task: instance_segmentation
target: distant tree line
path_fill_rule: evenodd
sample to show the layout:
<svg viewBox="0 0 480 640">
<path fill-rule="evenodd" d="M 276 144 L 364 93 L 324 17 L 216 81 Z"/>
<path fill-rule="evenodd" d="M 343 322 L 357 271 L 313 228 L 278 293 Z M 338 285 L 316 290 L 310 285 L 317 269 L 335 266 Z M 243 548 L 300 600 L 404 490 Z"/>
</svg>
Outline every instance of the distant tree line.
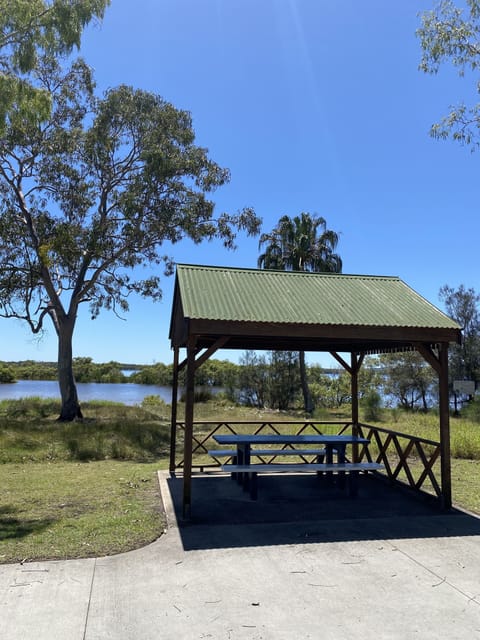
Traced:
<svg viewBox="0 0 480 640">
<path fill-rule="evenodd" d="M 262 353 L 246 351 L 241 356 L 238 364 L 225 360 L 208 359 L 196 372 L 196 386 L 206 388 L 220 387 L 230 401 L 260 408 L 266 407 L 281 410 L 304 407 L 299 356 L 298 352 L 286 351 L 273 351 Z M 427 409 L 435 397 L 435 378 L 416 353 L 371 358 L 362 368 L 359 381 L 359 396 L 362 401 L 374 390 L 383 395 L 387 395 L 395 402 L 405 408 L 414 409 L 422 403 L 422 408 Z M 172 364 L 135 365 L 116 362 L 96 363 L 89 357 L 74 358 L 74 374 L 77 382 L 88 383 L 133 383 L 150 385 L 171 386 L 173 379 L 173 368 Z M 316 407 L 335 408 L 351 403 L 350 375 L 343 371 L 327 371 L 318 365 L 307 365 L 311 395 Z M 29 360 L 17 362 L 0 362 L 0 383 L 10 383 L 19 380 L 57 380 L 56 363 Z M 184 384 L 184 371 L 180 375 L 180 385 Z"/>
<path fill-rule="evenodd" d="M 73 369 L 76 382 L 89 383 L 124 383 L 131 382 L 139 384 L 146 384 L 168 386 L 172 384 L 173 378 L 173 366 L 160 363 L 150 365 L 130 364 L 113 361 L 105 363 L 96 363 L 89 357 L 78 357 L 73 359 Z M 58 380 L 57 364 L 53 362 L 41 362 L 30 360 L 14 362 L 0 362 L 0 383 L 10 383 L 19 380 Z M 238 365 L 227 361 L 209 360 L 198 371 L 196 378 L 197 384 L 203 386 L 226 386 L 233 380 L 237 378 Z"/>
<path fill-rule="evenodd" d="M 260 408 L 267 407 L 280 410 L 304 407 L 304 390 L 302 386 L 302 364 L 299 352 L 285 351 L 256 352 L 246 351 L 241 356 L 238 364 L 225 360 L 208 359 L 196 372 L 196 386 L 201 387 L 222 387 L 228 400 Z M 417 351 L 366 357 L 359 374 L 359 397 L 361 402 L 372 410 L 382 404 L 412 410 L 428 410 L 438 403 L 438 383 L 436 374 Z M 449 355 L 450 388 L 453 396 L 453 380 L 472 380 L 477 387 L 480 377 L 480 316 L 478 310 L 480 296 L 472 289 L 467 289 L 462 285 L 456 290 L 446 285 L 440 289 L 440 297 L 444 302 L 447 314 L 459 323 L 463 331 L 462 345 L 451 345 Z M 173 380 L 173 364 L 134 365 L 116 362 L 96 363 L 89 357 L 79 357 L 72 361 L 76 382 L 117 383 L 131 383 L 170 386 Z M 351 402 L 350 376 L 346 371 L 328 372 L 316 364 L 307 366 L 309 392 L 314 406 L 322 408 L 337 408 Z M 19 362 L 0 362 L 0 383 L 8 383 L 17 380 L 57 380 L 57 363 L 28 360 Z M 183 371 L 180 376 L 180 384 L 184 384 Z"/>
</svg>

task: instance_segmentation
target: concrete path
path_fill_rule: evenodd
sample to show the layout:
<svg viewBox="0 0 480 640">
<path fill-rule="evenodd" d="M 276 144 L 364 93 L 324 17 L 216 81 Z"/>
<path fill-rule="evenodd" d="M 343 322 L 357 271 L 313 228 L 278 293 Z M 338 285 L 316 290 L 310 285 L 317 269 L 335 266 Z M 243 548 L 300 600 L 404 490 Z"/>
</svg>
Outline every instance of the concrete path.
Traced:
<svg viewBox="0 0 480 640">
<path fill-rule="evenodd" d="M 392 531 L 392 518 L 338 520 L 279 523 L 227 524 L 195 523 L 178 527 L 166 475 L 160 475 L 162 494 L 169 520 L 168 531 L 157 542 L 137 551 L 106 558 L 0 566 L 0 638 L 7 640 L 83 640 L 234 639 L 264 640 L 303 639 L 342 640 L 375 637 L 385 639 L 480 639 L 480 521 L 466 514 L 434 516 L 436 536 L 431 536 L 432 516 L 423 514 L 394 523 L 394 530 L 405 533 L 397 538 L 378 535 Z"/>
</svg>

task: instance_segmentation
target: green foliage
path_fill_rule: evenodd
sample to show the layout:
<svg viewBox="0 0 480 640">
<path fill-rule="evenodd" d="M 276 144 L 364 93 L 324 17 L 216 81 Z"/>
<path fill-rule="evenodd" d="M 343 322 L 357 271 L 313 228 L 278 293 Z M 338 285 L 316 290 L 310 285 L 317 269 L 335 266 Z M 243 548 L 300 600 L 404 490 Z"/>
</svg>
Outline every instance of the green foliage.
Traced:
<svg viewBox="0 0 480 640">
<path fill-rule="evenodd" d="M 99 378 L 99 382 L 108 383 L 119 383 L 128 381 L 128 377 L 123 374 L 121 370 L 121 365 L 116 362 L 112 361 L 106 364 L 98 365 Z"/>
<path fill-rule="evenodd" d="M 325 375 L 316 376 L 316 381 L 311 386 L 311 392 L 316 406 L 326 408 L 337 408 L 351 402 L 351 383 L 349 373 L 343 372 L 335 376 Z"/>
<path fill-rule="evenodd" d="M 196 381 L 198 385 L 206 386 L 227 387 L 235 379 L 238 374 L 238 365 L 225 360 L 208 359 L 196 372 Z"/>
<path fill-rule="evenodd" d="M 247 351 L 240 357 L 240 369 L 238 381 L 238 389 L 241 395 L 240 400 L 248 406 L 264 407 L 266 405 L 268 384 L 268 366 L 266 358 L 264 354 L 260 355 L 253 351 Z"/>
<path fill-rule="evenodd" d="M 56 400 L 46 399 L 39 397 L 29 397 L 16 400 L 4 400 L 0 401 L 0 417 L 7 419 L 21 420 L 25 419 L 46 418 L 54 411 L 58 409 L 58 403 Z"/>
<path fill-rule="evenodd" d="M 274 409 L 285 410 L 293 407 L 300 391 L 300 375 L 298 353 L 290 351 L 273 351 L 269 353 L 269 361 L 267 393 L 267 406 Z"/>
<path fill-rule="evenodd" d="M 84 28 L 94 17 L 102 18 L 105 8 L 110 4 L 110 0 L 0 0 L 0 64 L 2 68 L 25 73 L 34 69 L 37 65 L 39 56 L 46 52 L 56 55 L 66 55 L 75 47 L 79 48 L 81 35 Z"/>
<path fill-rule="evenodd" d="M 130 375 L 123 373 L 123 369 L 133 367 L 114 361 L 107 363 L 95 363 L 91 357 L 75 357 L 73 361 L 73 369 L 76 381 L 84 383 L 99 382 L 127 382 L 150 385 L 171 386 L 173 378 L 173 364 L 157 363 L 153 365 L 133 365 L 136 370 Z M 30 360 L 15 362 L 0 362 L 0 381 L 10 382 L 16 380 L 56 380 L 58 376 L 58 369 L 56 363 L 42 362 Z M 231 362 L 212 359 L 205 362 L 196 372 L 196 382 L 199 386 L 237 389 L 240 366 Z M 184 384 L 184 371 L 180 377 L 180 385 Z M 7 378 L 2 380 L 2 371 Z"/>
<path fill-rule="evenodd" d="M 259 242 L 259 248 L 265 246 L 267 250 L 258 257 L 258 268 L 299 271 L 330 272 L 341 273 L 342 263 L 340 256 L 335 253 L 338 242 L 338 234 L 326 228 L 326 219 L 307 213 L 303 213 L 292 218 L 288 216 L 282 216 L 277 224 L 271 232 L 261 234 Z"/>
<path fill-rule="evenodd" d="M 203 387 L 215 387 L 236 388 L 236 384 L 239 372 L 239 365 L 225 360 L 210 359 L 205 362 L 196 370 L 195 380 L 197 385 Z M 138 371 L 128 377 L 128 381 L 140 384 L 145 384 L 167 386 L 171 386 L 173 381 L 173 366 L 170 364 L 157 363 L 153 365 L 138 365 Z M 185 384 L 185 371 L 181 371 L 179 378 L 179 385 Z"/>
<path fill-rule="evenodd" d="M 19 116 L 31 124 L 42 122 L 50 114 L 51 102 L 49 92 L 35 85 L 33 71 L 38 67 L 40 60 L 46 56 L 50 58 L 67 55 L 74 47 L 79 48 L 82 30 L 94 18 L 102 18 L 106 7 L 110 4 L 110 0 L 0 0 L 0 133 L 4 132 L 7 121 L 11 122 Z"/>
<path fill-rule="evenodd" d="M 426 412 L 431 405 L 432 399 L 437 395 L 438 380 L 434 371 L 417 351 L 412 352 L 385 354 L 379 357 L 379 361 L 383 369 L 383 389 L 385 394 L 396 398 L 402 408 L 412 410 L 420 408 Z"/>
<path fill-rule="evenodd" d="M 14 105 L 0 147 L 0 316 L 24 319 L 34 333 L 42 333 L 46 317 L 52 321 L 59 339 L 59 377 L 62 396 L 62 418 L 71 420 L 79 411 L 71 367 L 71 344 L 80 305 L 87 302 L 93 319 L 104 309 L 120 313 L 128 311 L 128 298 L 133 293 L 158 301 L 162 296 L 158 265 L 164 264 L 164 274 L 172 272 L 172 259 L 161 252 L 164 241 L 174 244 L 186 237 L 194 241 L 220 239 L 226 248 L 234 248 L 237 230 L 257 234 L 260 222 L 251 209 L 214 216 L 214 204 L 208 195 L 229 181 L 229 172 L 209 158 L 207 150 L 196 145 L 190 113 L 176 108 L 158 95 L 124 86 L 110 89 L 99 99 L 95 94 L 91 69 L 80 59 L 64 70 L 54 59 L 39 59 L 36 64 L 36 89 L 48 91 L 52 104 L 51 114 L 45 121 L 33 123 L 22 115 L 21 105 Z M 138 280 L 135 275 L 149 270 L 152 274 Z"/>
<path fill-rule="evenodd" d="M 169 416 L 170 408 L 160 396 L 156 395 L 150 395 L 144 397 L 141 404 L 142 408 L 161 416 Z"/>
<path fill-rule="evenodd" d="M 472 288 L 466 289 L 462 284 L 457 290 L 445 285 L 440 289 L 439 296 L 444 302 L 447 314 L 462 327 L 463 340 L 461 345 L 452 345 L 449 350 L 449 374 L 451 380 L 472 380 L 476 382 L 480 381 L 480 316 L 478 308 L 480 297 Z"/>
<path fill-rule="evenodd" d="M 213 395 L 209 389 L 196 388 L 194 392 L 194 403 L 204 403 L 209 402 L 213 397 Z M 180 402 L 185 402 L 186 396 L 185 390 L 181 395 Z"/>
<path fill-rule="evenodd" d="M 57 379 L 57 366 L 53 363 L 33 361 L 34 360 L 29 360 L 25 361 L 4 363 L 2 366 L 6 366 L 10 369 L 17 380 L 53 380 Z"/>
<path fill-rule="evenodd" d="M 312 396 L 316 406 L 324 408 L 338 408 L 351 403 L 351 378 L 349 373 L 341 368 L 337 373 L 324 373 L 322 368 L 317 366 L 309 367 L 309 378 L 314 382 L 310 385 Z M 376 360 L 371 365 L 368 359 L 366 359 L 358 375 L 358 396 L 361 401 L 367 395 L 381 387 L 381 378 L 378 371 Z"/>
<path fill-rule="evenodd" d="M 16 381 L 15 375 L 12 369 L 9 367 L 0 364 L 0 384 L 11 383 Z"/>
<path fill-rule="evenodd" d="M 91 358 L 75 358 L 73 361 L 73 369 L 77 382 L 125 382 L 130 379 L 121 372 L 122 364 L 115 362 L 104 363 L 98 364 L 94 363 Z M 31 361 L 10 362 L 5 365 L 0 364 L 0 368 L 7 366 L 17 380 L 56 380 L 58 377 L 58 366 L 54 363 Z"/>
<path fill-rule="evenodd" d="M 158 362 L 156 365 L 144 366 L 139 367 L 139 370 L 133 373 L 129 376 L 128 381 L 133 383 L 153 385 L 170 386 L 173 380 L 173 369 L 172 365 L 166 365 Z"/>
<path fill-rule="evenodd" d="M 480 425 L 480 400 L 477 399 L 472 402 L 470 402 L 462 408 L 461 412 L 461 416 L 467 419 Z"/>
<path fill-rule="evenodd" d="M 246 351 L 240 360 L 240 367 L 238 381 L 240 396 L 239 400 L 248 406 L 260 407 L 268 407 L 272 409 L 286 410 L 294 405 L 300 389 L 298 354 L 290 351 L 273 351 L 265 355 L 259 355 L 252 351 Z"/>
<path fill-rule="evenodd" d="M 362 407 L 363 405 L 365 419 L 368 421 L 378 421 L 381 415 L 382 399 L 379 393 L 375 389 L 371 389 L 364 397 L 362 400 Z"/>
<path fill-rule="evenodd" d="M 100 402 L 85 403 L 84 407 L 85 419 L 60 426 L 54 418 L 59 410 L 59 402 L 54 400 L 43 400 L 39 398 L 27 398 L 25 399 L 0 402 L 0 462 L 45 461 L 124 459 L 140 461 L 151 461 L 168 452 L 169 437 L 168 412 L 162 404 L 156 404 L 157 411 L 150 410 L 150 406 L 143 407 L 127 406 L 120 404 Z M 155 414 L 161 406 L 165 415 L 159 416 Z"/>
<path fill-rule="evenodd" d="M 422 25 L 417 31 L 422 49 L 421 70 L 427 73 L 436 74 L 443 63 L 449 63 L 458 70 L 460 76 L 477 71 L 480 65 L 480 2 L 476 0 L 466 0 L 465 6 L 459 6 L 450 0 L 441 0 L 435 9 L 422 13 Z M 469 107 L 462 103 L 455 107 L 452 107 L 450 113 L 439 123 L 432 126 L 431 133 L 434 137 L 444 139 L 450 137 L 476 150 L 479 145 L 480 103 Z M 480 85 L 473 79 L 473 85 L 477 93 L 480 91 Z"/>
</svg>

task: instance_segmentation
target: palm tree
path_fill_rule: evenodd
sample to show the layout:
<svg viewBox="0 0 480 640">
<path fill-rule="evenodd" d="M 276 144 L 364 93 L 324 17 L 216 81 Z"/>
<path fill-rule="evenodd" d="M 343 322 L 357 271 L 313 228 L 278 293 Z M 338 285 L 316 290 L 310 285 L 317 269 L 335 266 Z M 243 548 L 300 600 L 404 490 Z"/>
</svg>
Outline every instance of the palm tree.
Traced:
<svg viewBox="0 0 480 640">
<path fill-rule="evenodd" d="M 327 229 L 325 218 L 303 212 L 298 216 L 291 218 L 286 215 L 282 216 L 277 224 L 271 232 L 262 234 L 259 241 L 259 249 L 265 247 L 264 252 L 258 257 L 258 267 L 266 269 L 277 269 L 289 271 L 331 272 L 340 273 L 342 269 L 342 261 L 339 255 L 335 252 L 339 240 L 337 232 Z M 305 362 L 305 354 L 302 350 L 299 354 L 301 381 L 305 411 L 311 413 L 314 407 L 309 390 Z"/>
</svg>

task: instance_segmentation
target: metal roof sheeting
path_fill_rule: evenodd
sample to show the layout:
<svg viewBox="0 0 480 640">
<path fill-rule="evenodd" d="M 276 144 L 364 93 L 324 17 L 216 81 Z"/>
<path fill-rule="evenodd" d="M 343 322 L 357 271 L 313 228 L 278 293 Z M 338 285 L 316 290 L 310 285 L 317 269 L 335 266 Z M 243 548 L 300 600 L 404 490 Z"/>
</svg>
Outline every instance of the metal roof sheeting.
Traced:
<svg viewBox="0 0 480 640">
<path fill-rule="evenodd" d="M 459 329 L 458 324 L 413 290 L 398 277 L 274 271 L 191 265 L 177 265 L 177 281 L 183 309 L 183 314 L 185 318 L 243 322 L 359 326 L 405 327 Z"/>
</svg>

